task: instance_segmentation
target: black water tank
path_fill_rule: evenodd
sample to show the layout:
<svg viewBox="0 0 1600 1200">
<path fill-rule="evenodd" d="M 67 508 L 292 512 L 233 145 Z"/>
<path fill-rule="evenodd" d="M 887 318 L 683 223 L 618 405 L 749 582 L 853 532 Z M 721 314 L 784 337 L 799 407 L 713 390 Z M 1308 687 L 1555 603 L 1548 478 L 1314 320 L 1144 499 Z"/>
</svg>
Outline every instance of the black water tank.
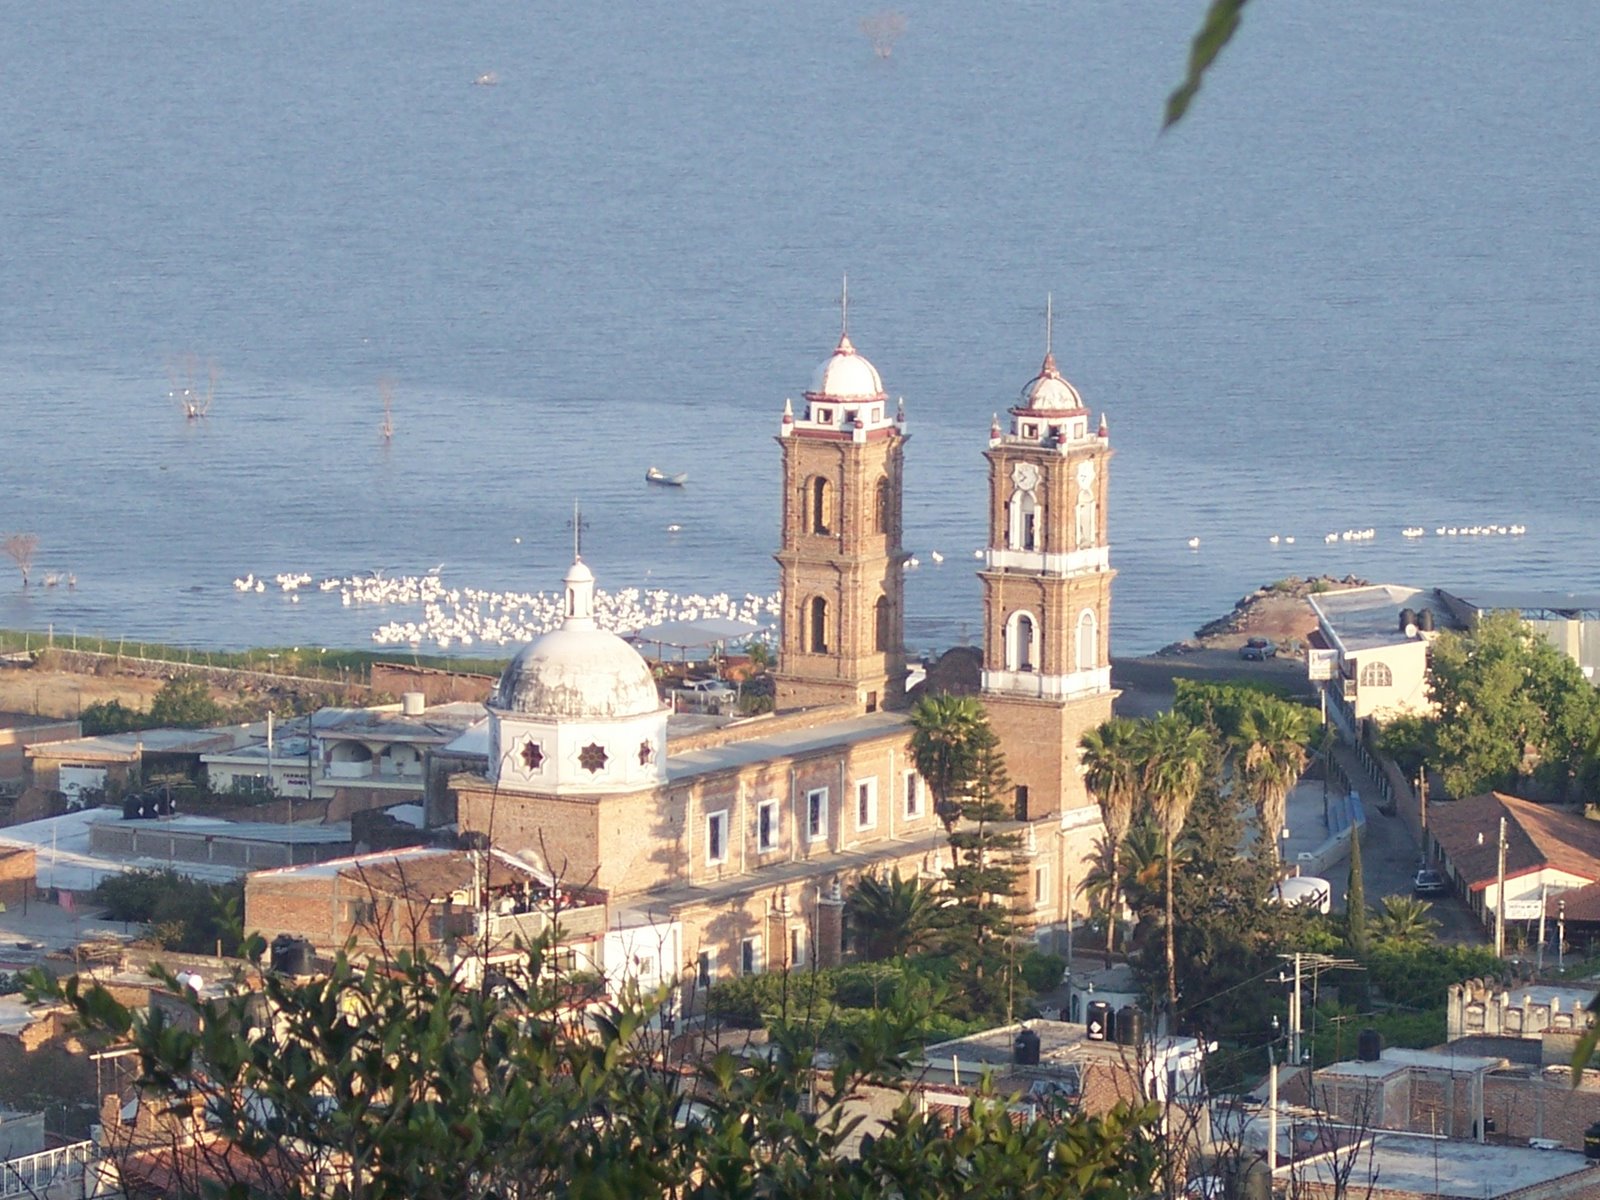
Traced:
<svg viewBox="0 0 1600 1200">
<path fill-rule="evenodd" d="M 1127 1005 L 1117 1011 L 1115 1022 L 1116 1041 L 1120 1044 L 1132 1046 L 1141 1043 L 1143 1035 L 1143 1020 L 1141 1011 L 1133 1005 Z"/>
<path fill-rule="evenodd" d="M 1430 632 L 1435 630 L 1435 618 L 1433 610 L 1429 609 L 1424 609 L 1419 613 L 1418 620 L 1419 628 L 1423 631 Z"/>
<path fill-rule="evenodd" d="M 1358 1036 L 1357 1055 L 1359 1061 L 1368 1062 L 1375 1062 L 1380 1060 L 1382 1047 L 1382 1035 L 1378 1030 L 1369 1028 L 1361 1031 Z"/>
<path fill-rule="evenodd" d="M 1398 618 L 1398 629 L 1403 632 L 1417 624 L 1417 615 L 1415 611 L 1409 608 L 1405 608 L 1400 611 Z"/>
<path fill-rule="evenodd" d="M 1038 1065 L 1040 1061 L 1040 1039 L 1038 1034 L 1031 1029 L 1023 1028 L 1017 1034 L 1013 1043 L 1013 1060 L 1016 1065 Z"/>
<path fill-rule="evenodd" d="M 287 934 L 280 934 L 273 940 L 270 950 L 271 969 L 276 973 L 293 976 L 303 976 L 309 974 L 312 947 L 306 939 Z"/>
<path fill-rule="evenodd" d="M 1586 1158 L 1592 1160 L 1600 1160 L 1600 1120 L 1586 1128 L 1584 1135 L 1584 1153 Z"/>
<path fill-rule="evenodd" d="M 1087 1010 L 1086 1023 L 1088 1040 L 1100 1041 L 1115 1040 L 1115 1017 L 1108 1002 L 1096 1000 L 1089 1003 Z"/>
</svg>

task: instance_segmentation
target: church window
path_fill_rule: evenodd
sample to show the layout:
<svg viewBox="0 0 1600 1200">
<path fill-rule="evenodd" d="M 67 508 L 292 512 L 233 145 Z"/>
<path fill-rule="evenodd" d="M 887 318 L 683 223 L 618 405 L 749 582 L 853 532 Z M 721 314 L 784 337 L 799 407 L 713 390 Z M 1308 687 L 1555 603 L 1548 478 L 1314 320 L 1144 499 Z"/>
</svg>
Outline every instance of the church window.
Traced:
<svg viewBox="0 0 1600 1200">
<path fill-rule="evenodd" d="M 1039 549 L 1040 507 L 1033 492 L 1020 489 L 1013 494 L 1009 506 L 1008 546 L 1014 550 L 1033 551 Z"/>
<path fill-rule="evenodd" d="M 796 926 L 790 930 L 790 966 L 801 967 L 805 965 L 805 952 L 806 948 L 804 927 Z"/>
<path fill-rule="evenodd" d="M 857 782 L 857 830 L 870 830 L 876 826 L 877 818 L 877 779 L 873 778 Z"/>
<path fill-rule="evenodd" d="M 1098 625 L 1093 609 L 1084 609 L 1080 616 L 1077 631 L 1077 668 L 1081 671 L 1095 668 L 1098 664 Z"/>
<path fill-rule="evenodd" d="M 1091 547 L 1097 543 L 1097 516 L 1095 496 L 1090 488 L 1081 488 L 1079 493 L 1076 509 L 1076 544 L 1079 549 Z"/>
<path fill-rule="evenodd" d="M 541 771 L 544 759 L 544 754 L 541 747 L 537 742 L 530 740 L 524 746 L 521 753 L 521 757 L 529 771 Z"/>
<path fill-rule="evenodd" d="M 716 955 L 714 950 L 703 950 L 698 953 L 696 976 L 697 986 L 702 989 L 709 988 L 715 975 Z"/>
<path fill-rule="evenodd" d="M 1022 433 L 1025 438 L 1034 438 L 1038 436 L 1038 426 L 1032 423 L 1027 423 L 1022 426 Z"/>
<path fill-rule="evenodd" d="M 601 771 L 607 763 L 608 755 L 605 749 L 597 743 L 592 743 L 580 750 L 579 759 L 580 766 L 592 774 Z"/>
<path fill-rule="evenodd" d="M 905 814 L 908 819 L 915 819 L 921 817 L 923 813 L 923 803 L 922 782 L 918 772 L 911 770 L 904 773 L 905 796 Z"/>
<path fill-rule="evenodd" d="M 876 651 L 885 652 L 891 648 L 891 607 L 887 597 L 880 596 L 875 605 L 875 638 L 874 647 Z"/>
<path fill-rule="evenodd" d="M 725 863 L 727 856 L 727 831 L 728 815 L 725 810 L 707 815 L 707 861 L 710 866 Z"/>
<path fill-rule="evenodd" d="M 1048 865 L 1038 865 L 1034 871 L 1034 895 L 1033 899 L 1035 907 L 1043 907 L 1048 901 Z"/>
<path fill-rule="evenodd" d="M 779 836 L 779 802 L 775 800 L 759 802 L 757 810 L 757 847 L 759 852 L 768 852 L 777 848 Z"/>
<path fill-rule="evenodd" d="M 655 748 L 652 742 L 647 739 L 641 742 L 638 753 L 638 761 L 641 766 L 650 766 L 655 760 Z"/>
<path fill-rule="evenodd" d="M 814 842 L 826 839 L 828 832 L 828 790 L 825 788 L 808 791 L 806 798 L 806 816 L 807 840 Z"/>
<path fill-rule="evenodd" d="M 1387 664 L 1380 662 L 1370 662 L 1362 665 L 1359 676 L 1358 686 L 1369 687 L 1392 687 L 1392 673 L 1390 668 Z"/>
<path fill-rule="evenodd" d="M 808 649 L 813 653 L 828 653 L 828 608 L 826 599 L 822 597 L 814 597 L 809 603 Z"/>
<path fill-rule="evenodd" d="M 833 414 L 831 408 L 818 408 L 816 411 L 816 418 L 819 423 L 827 424 L 831 424 L 833 419 Z"/>
<path fill-rule="evenodd" d="M 809 480 L 807 489 L 808 513 L 808 525 L 810 533 L 827 535 L 832 532 L 832 510 L 833 504 L 832 487 L 828 479 L 816 475 Z"/>
<path fill-rule="evenodd" d="M 740 946 L 740 965 L 742 974 L 748 976 L 759 974 L 761 970 L 761 958 L 758 940 L 752 936 L 742 939 Z"/>
<path fill-rule="evenodd" d="M 1032 672 L 1038 669 L 1039 657 L 1039 627 L 1032 615 L 1025 612 L 1013 613 L 1007 624 L 1004 640 L 1004 653 L 1006 670 L 1014 672 Z"/>
<path fill-rule="evenodd" d="M 880 478 L 876 486 L 874 516 L 874 533 L 885 534 L 890 533 L 891 515 L 891 489 L 887 478 Z"/>
</svg>

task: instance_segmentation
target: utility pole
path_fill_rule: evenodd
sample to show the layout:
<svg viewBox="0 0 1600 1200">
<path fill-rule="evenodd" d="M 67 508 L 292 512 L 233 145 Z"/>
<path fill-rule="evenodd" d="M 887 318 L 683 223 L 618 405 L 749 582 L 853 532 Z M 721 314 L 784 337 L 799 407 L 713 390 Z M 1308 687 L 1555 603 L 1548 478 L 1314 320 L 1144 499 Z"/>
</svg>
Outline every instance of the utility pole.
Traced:
<svg viewBox="0 0 1600 1200">
<path fill-rule="evenodd" d="M 1506 819 L 1503 815 L 1499 820 L 1497 858 L 1497 889 L 1495 911 L 1495 957 L 1504 957 L 1504 926 L 1506 855 L 1507 844 L 1505 834 Z"/>
<path fill-rule="evenodd" d="M 1272 1178 L 1277 1168 L 1277 1126 L 1278 1104 L 1278 1085 L 1277 1066 L 1275 1058 L 1274 1045 L 1270 1042 L 1268 1047 L 1269 1057 L 1268 1133 L 1267 1140 L 1267 1165 L 1269 1173 L 1268 1187 L 1270 1195 Z"/>
<path fill-rule="evenodd" d="M 1294 989 L 1292 995 L 1290 1009 L 1289 1059 L 1292 1069 L 1297 1069 L 1301 1061 L 1302 1009 L 1302 953 L 1297 950 L 1294 954 Z"/>
</svg>

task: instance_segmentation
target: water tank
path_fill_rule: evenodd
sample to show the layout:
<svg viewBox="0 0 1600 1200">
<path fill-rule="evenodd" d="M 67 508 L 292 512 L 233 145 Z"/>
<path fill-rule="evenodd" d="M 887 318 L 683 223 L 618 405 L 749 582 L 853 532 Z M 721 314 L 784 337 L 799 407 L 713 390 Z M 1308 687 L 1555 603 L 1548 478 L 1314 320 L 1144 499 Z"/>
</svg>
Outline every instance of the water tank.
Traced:
<svg viewBox="0 0 1600 1200">
<path fill-rule="evenodd" d="M 1369 1028 L 1361 1031 L 1358 1036 L 1357 1055 L 1359 1061 L 1368 1062 L 1380 1061 L 1382 1048 L 1382 1035 L 1378 1030 Z"/>
<path fill-rule="evenodd" d="M 1400 611 L 1398 618 L 1398 629 L 1403 632 L 1416 626 L 1417 622 L 1417 615 L 1415 611 L 1409 608 L 1405 608 Z"/>
<path fill-rule="evenodd" d="M 1600 1160 L 1600 1120 L 1585 1129 L 1583 1140 L 1585 1158 L 1592 1160 Z"/>
<path fill-rule="evenodd" d="M 416 691 L 409 691 L 402 694 L 401 701 L 401 710 L 403 715 L 410 716 L 422 716 L 426 708 L 426 700 L 425 693 Z"/>
<path fill-rule="evenodd" d="M 276 973 L 293 976 L 303 976 L 309 974 L 311 955 L 311 944 L 303 938 L 285 933 L 274 938 L 270 950 L 271 969 Z"/>
<path fill-rule="evenodd" d="M 1031 1066 L 1040 1064 L 1040 1039 L 1038 1034 L 1031 1029 L 1023 1028 L 1016 1035 L 1013 1042 L 1013 1062 L 1017 1065 Z"/>
<path fill-rule="evenodd" d="M 1421 630 L 1427 632 L 1432 632 L 1435 628 L 1435 618 L 1433 610 L 1429 609 L 1423 609 L 1418 616 L 1418 625 Z"/>
<path fill-rule="evenodd" d="M 1115 1019 L 1115 1039 L 1120 1045 L 1136 1046 L 1143 1040 L 1143 1023 L 1142 1012 L 1134 1005 L 1127 1005 L 1117 1011 Z"/>
<path fill-rule="evenodd" d="M 1115 1039 L 1115 1020 L 1112 1009 L 1107 1002 L 1098 1000 L 1088 1003 L 1086 1019 L 1087 1039 L 1094 1041 L 1105 1041 Z"/>
</svg>

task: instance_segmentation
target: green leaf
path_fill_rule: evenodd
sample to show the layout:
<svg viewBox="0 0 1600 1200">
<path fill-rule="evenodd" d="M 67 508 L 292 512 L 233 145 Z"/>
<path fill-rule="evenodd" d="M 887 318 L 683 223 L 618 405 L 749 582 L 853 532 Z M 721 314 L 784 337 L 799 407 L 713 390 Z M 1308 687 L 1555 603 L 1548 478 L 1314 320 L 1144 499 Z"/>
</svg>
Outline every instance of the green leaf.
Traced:
<svg viewBox="0 0 1600 1200">
<path fill-rule="evenodd" d="M 1242 11 L 1248 0 L 1213 0 L 1200 29 L 1192 40 L 1186 78 L 1170 95 L 1167 102 L 1163 130 L 1170 128 L 1183 118 L 1192 100 L 1199 90 L 1204 76 L 1238 28 Z"/>
</svg>

